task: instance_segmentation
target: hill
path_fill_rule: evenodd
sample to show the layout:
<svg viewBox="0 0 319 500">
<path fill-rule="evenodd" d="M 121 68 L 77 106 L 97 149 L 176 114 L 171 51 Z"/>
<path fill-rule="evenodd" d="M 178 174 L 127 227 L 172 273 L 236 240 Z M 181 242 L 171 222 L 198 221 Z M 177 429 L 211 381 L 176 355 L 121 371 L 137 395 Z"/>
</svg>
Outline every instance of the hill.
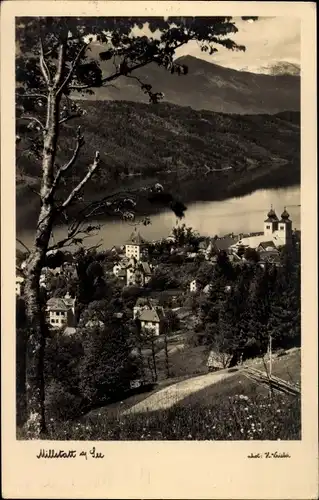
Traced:
<svg viewBox="0 0 319 500">
<path fill-rule="evenodd" d="M 142 81 L 152 85 L 154 91 L 164 92 L 164 101 L 182 106 L 190 106 L 194 109 L 205 109 L 217 112 L 248 114 L 266 113 L 273 114 L 287 109 L 296 111 L 300 110 L 300 76 L 259 74 L 226 68 L 192 56 L 182 56 L 175 61 L 187 66 L 189 71 L 187 76 L 179 76 L 168 72 L 163 68 L 155 64 L 148 65 L 147 68 L 142 68 L 133 73 Z M 125 100 L 137 102 L 147 102 L 147 97 L 143 94 L 137 81 L 131 78 L 121 77 L 116 81 L 116 85 L 105 88 L 96 89 L 94 96 L 83 96 L 83 98 L 102 100 Z M 102 62 L 101 66 L 105 74 L 113 73 L 114 69 L 112 62 Z M 101 48 L 95 45 L 92 49 L 92 57 L 96 59 Z M 78 99 L 78 93 L 73 96 Z"/>
<path fill-rule="evenodd" d="M 289 186 L 300 183 L 300 139 L 299 112 L 284 112 L 277 115 L 230 115 L 205 111 L 198 111 L 165 103 L 155 105 L 127 102 L 83 101 L 82 105 L 86 112 L 85 116 L 62 125 L 63 138 L 58 153 L 58 163 L 62 163 L 71 158 L 75 143 L 75 133 L 77 126 L 81 124 L 86 142 L 78 158 L 76 169 L 69 173 L 64 190 L 68 189 L 82 178 L 96 151 L 100 151 L 102 160 L 99 175 L 94 176 L 86 190 L 86 194 L 95 197 L 112 192 L 119 187 L 133 189 L 149 181 L 158 181 L 164 183 L 182 197 L 184 202 L 212 200 L 245 194 L 260 188 Z M 39 182 L 40 163 L 34 156 L 23 154 L 29 132 L 25 124 L 21 123 L 18 130 L 21 139 L 17 147 L 17 230 L 34 226 L 39 200 L 28 186 L 35 188 Z M 141 207 L 150 213 L 151 207 Z"/>
</svg>

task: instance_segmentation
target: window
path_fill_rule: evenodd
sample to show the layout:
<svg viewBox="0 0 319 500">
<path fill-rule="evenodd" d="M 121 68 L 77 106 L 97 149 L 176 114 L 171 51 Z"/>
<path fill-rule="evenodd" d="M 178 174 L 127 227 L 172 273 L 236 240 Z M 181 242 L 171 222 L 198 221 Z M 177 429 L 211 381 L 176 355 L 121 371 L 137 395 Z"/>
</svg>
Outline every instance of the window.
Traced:
<svg viewBox="0 0 319 500">
<path fill-rule="evenodd" d="M 58 310 L 56 313 L 56 316 L 59 316 L 60 314 L 60 312 Z"/>
<path fill-rule="evenodd" d="M 285 225 L 280 225 L 280 229 L 283 230 L 285 229 Z"/>
<path fill-rule="evenodd" d="M 266 229 L 270 229 L 270 225 L 266 225 Z"/>
</svg>

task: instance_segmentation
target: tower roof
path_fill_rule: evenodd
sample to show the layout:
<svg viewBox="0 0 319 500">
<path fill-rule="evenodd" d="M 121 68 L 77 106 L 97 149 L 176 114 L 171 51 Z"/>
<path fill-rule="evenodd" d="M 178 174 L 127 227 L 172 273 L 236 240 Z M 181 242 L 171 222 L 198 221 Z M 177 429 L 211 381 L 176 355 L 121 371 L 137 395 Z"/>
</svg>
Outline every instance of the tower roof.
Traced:
<svg viewBox="0 0 319 500">
<path fill-rule="evenodd" d="M 284 209 L 284 210 L 282 214 L 281 215 L 281 220 L 284 221 L 288 221 L 290 216 L 290 215 L 287 211 L 285 206 Z"/>
<path fill-rule="evenodd" d="M 126 243 L 128 244 L 141 245 L 145 243 L 145 241 L 141 236 L 139 232 L 135 231 L 131 234 L 131 235 L 129 239 L 128 239 Z"/>
<path fill-rule="evenodd" d="M 265 222 L 277 222 L 278 220 L 278 218 L 275 211 L 274 212 L 273 207 L 271 204 L 271 207 L 267 215 L 267 220 L 266 218 Z"/>
</svg>

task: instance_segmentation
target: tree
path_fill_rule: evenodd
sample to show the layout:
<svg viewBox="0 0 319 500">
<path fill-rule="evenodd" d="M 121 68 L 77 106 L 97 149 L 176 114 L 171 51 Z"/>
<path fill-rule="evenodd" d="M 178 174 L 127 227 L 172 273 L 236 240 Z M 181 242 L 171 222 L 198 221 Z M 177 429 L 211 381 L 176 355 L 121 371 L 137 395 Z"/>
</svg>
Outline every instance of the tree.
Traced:
<svg viewBox="0 0 319 500">
<path fill-rule="evenodd" d="M 248 261 L 250 261 L 256 263 L 260 260 L 260 258 L 259 254 L 255 249 L 251 248 L 247 248 L 244 252 L 244 258 Z"/>
<path fill-rule="evenodd" d="M 198 246 L 199 234 L 192 229 L 191 227 L 187 227 L 186 224 L 181 224 L 183 225 L 178 225 L 174 227 L 172 231 L 172 235 L 174 238 L 177 245 L 177 246 L 182 247 L 188 245 L 192 247 L 193 246 Z"/>
<path fill-rule="evenodd" d="M 135 70 L 152 63 L 162 66 L 172 73 L 187 74 L 187 67 L 174 62 L 173 57 L 176 49 L 192 40 L 196 40 L 203 51 L 213 54 L 219 44 L 231 50 L 245 50 L 227 36 L 238 31 L 230 17 L 180 18 L 149 18 L 149 27 L 152 33 L 160 29 L 160 37 L 135 36 L 131 33 L 134 26 L 142 27 L 145 20 L 136 18 L 24 17 L 16 20 L 17 49 L 16 68 L 16 83 L 17 121 L 27 128 L 31 158 L 39 159 L 41 163 L 40 209 L 34 244 L 27 261 L 25 293 L 29 326 L 27 366 L 27 385 L 28 419 L 26 425 L 30 435 L 38 438 L 45 429 L 43 364 L 45 344 L 45 319 L 40 303 L 40 275 L 48 250 L 61 248 L 68 244 L 81 244 L 84 239 L 100 229 L 87 223 L 90 217 L 105 213 L 120 214 L 127 220 L 135 219 L 133 213 L 136 202 L 130 193 L 114 193 L 96 201 L 84 201 L 81 196 L 84 188 L 103 163 L 100 152 L 96 152 L 86 173 L 67 194 L 63 185 L 69 181 L 70 173 L 77 160 L 84 142 L 84 136 L 79 126 L 76 132 L 74 150 L 69 160 L 64 163 L 59 155 L 60 142 L 66 122 L 83 114 L 82 110 L 70 96 L 72 92 L 93 93 L 95 88 L 111 85 L 120 77 L 133 78 L 139 82 L 142 91 L 148 95 L 150 103 L 157 103 L 164 97 L 161 93 L 152 91 L 152 87 L 133 74 Z M 162 188 L 148 188 L 144 193 L 151 203 L 170 206 L 178 217 L 183 217 L 185 206 Z M 99 61 L 90 58 L 90 45 L 94 37 L 106 48 L 100 52 L 100 61 L 113 61 L 112 71 L 108 75 L 103 74 Z M 68 233 L 65 238 L 50 247 L 50 238 L 54 224 L 61 222 L 68 223 Z M 17 141 L 21 139 L 18 132 Z"/>
<path fill-rule="evenodd" d="M 91 330 L 84 335 L 83 342 L 84 355 L 81 362 L 80 371 L 80 388 L 88 406 L 105 403 L 118 396 L 122 396 L 124 392 L 130 388 L 130 381 L 133 380 L 138 372 L 138 367 L 132 354 L 132 345 L 130 338 L 128 327 L 111 318 L 109 322 L 103 329 L 97 328 Z"/>
</svg>

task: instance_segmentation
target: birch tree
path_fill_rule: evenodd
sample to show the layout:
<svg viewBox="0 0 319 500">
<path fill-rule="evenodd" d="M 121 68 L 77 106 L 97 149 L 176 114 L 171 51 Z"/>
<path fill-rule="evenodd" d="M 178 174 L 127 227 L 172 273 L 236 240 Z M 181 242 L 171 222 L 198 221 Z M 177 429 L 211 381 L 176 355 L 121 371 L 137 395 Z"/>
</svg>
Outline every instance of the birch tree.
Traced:
<svg viewBox="0 0 319 500">
<path fill-rule="evenodd" d="M 27 260 L 25 295 L 28 321 L 27 384 L 27 427 L 30 437 L 38 438 L 45 430 L 43 363 L 46 325 L 44 313 L 41 307 L 39 279 L 50 245 L 50 239 L 54 225 L 63 221 L 68 223 L 68 236 L 53 247 L 60 248 L 68 244 L 81 242 L 93 229 L 88 224 L 89 218 L 98 214 L 113 212 L 132 221 L 135 203 L 129 193 L 117 193 L 97 201 L 80 204 L 83 189 L 101 166 L 101 156 L 99 151 L 95 152 L 82 179 L 61 199 L 61 187 L 70 172 L 75 166 L 85 139 L 85 132 L 80 128 L 74 131 L 74 150 L 68 161 L 62 165 L 59 159 L 58 150 L 63 140 L 63 124 L 83 114 L 82 110 L 72 98 L 74 93 L 94 93 L 94 89 L 111 85 L 120 77 L 136 80 L 152 104 L 157 104 L 163 97 L 162 93 L 153 91 L 152 87 L 135 76 L 136 70 L 152 63 L 162 66 L 170 73 L 187 75 L 188 67 L 175 63 L 174 56 L 177 49 L 193 40 L 197 41 L 202 50 L 213 55 L 219 45 L 231 50 L 244 50 L 243 46 L 238 45 L 228 37 L 238 30 L 230 17 L 180 18 L 157 18 L 143 19 L 135 18 L 25 17 L 16 19 L 16 119 L 27 123 L 31 139 L 30 143 L 31 159 L 37 157 L 41 164 L 41 187 L 38 193 L 40 205 L 34 243 Z M 162 189 L 154 190 L 150 188 L 154 202 L 169 203 L 177 215 L 182 215 L 183 207 L 176 205 L 172 195 L 162 196 Z M 98 60 L 90 58 L 90 45 L 94 39 L 102 45 Z M 138 36 L 132 29 L 142 28 L 147 20 L 151 36 Z M 113 61 L 112 70 L 105 75 L 101 68 L 101 61 Z M 70 210 L 75 207 L 77 216 L 70 222 L 69 217 Z M 17 133 L 17 141 L 21 140 Z"/>
</svg>

